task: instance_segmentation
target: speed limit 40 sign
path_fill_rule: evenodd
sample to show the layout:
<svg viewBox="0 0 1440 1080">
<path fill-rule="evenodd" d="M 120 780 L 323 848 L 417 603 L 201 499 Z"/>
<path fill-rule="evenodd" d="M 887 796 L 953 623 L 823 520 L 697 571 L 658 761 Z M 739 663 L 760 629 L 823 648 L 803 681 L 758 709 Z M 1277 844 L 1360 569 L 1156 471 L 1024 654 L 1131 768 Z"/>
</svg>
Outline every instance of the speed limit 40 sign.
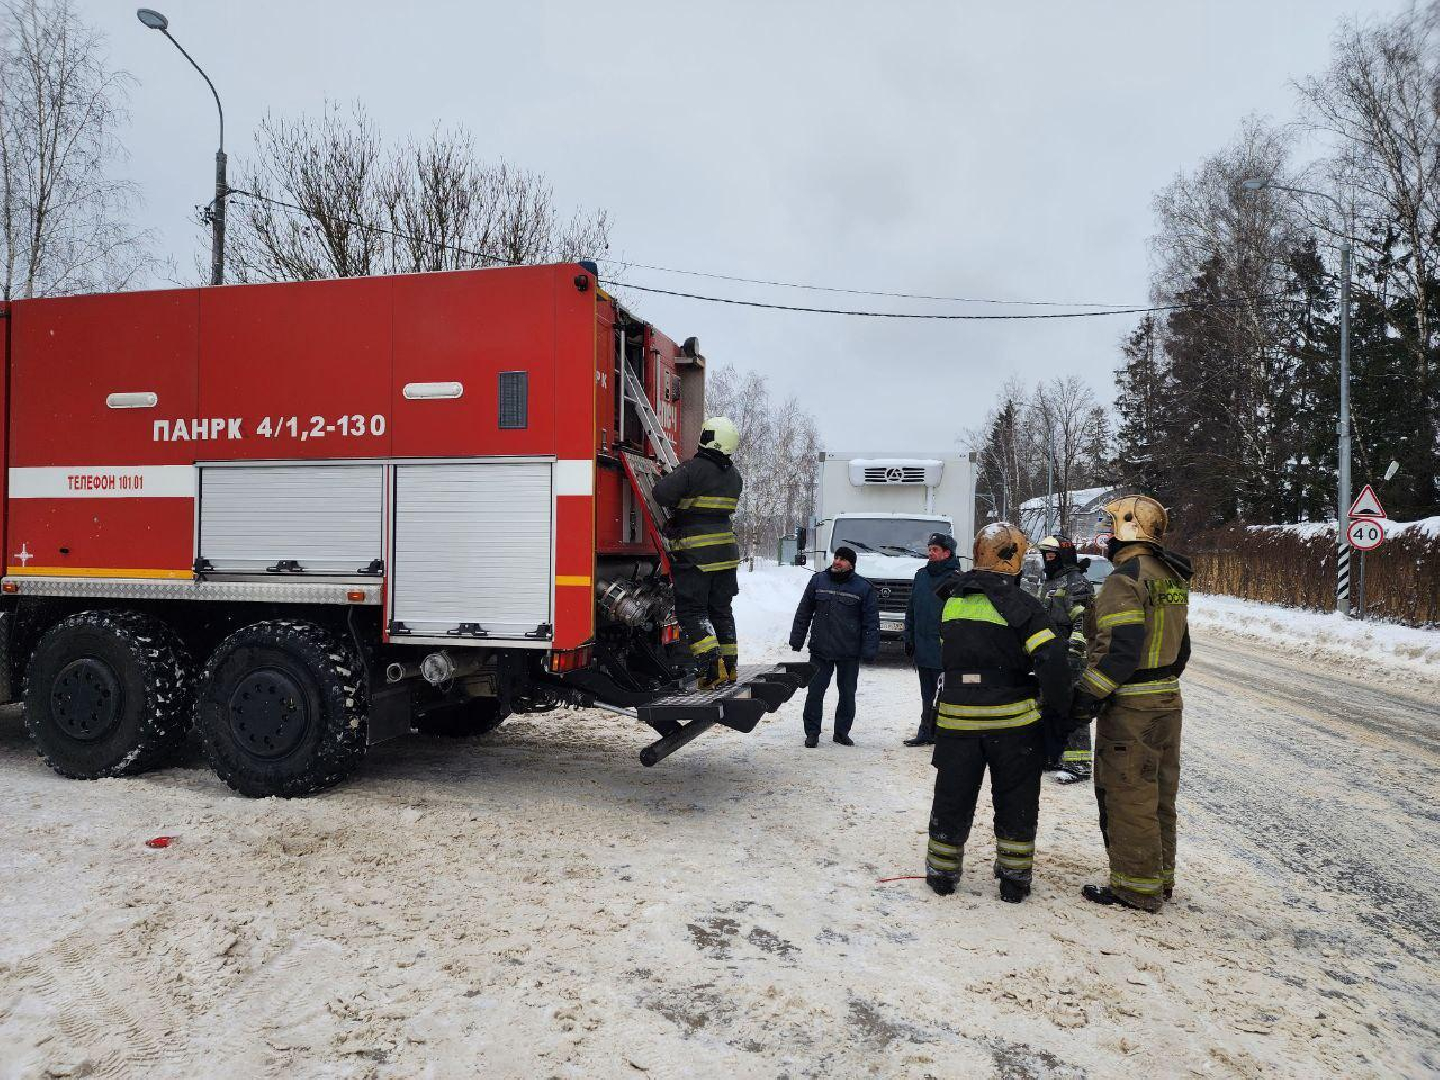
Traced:
<svg viewBox="0 0 1440 1080">
<path fill-rule="evenodd" d="M 1367 518 L 1360 518 L 1351 521 L 1347 531 L 1347 540 L 1352 547 L 1360 551 L 1368 551 L 1379 547 L 1385 539 L 1383 527 L 1379 521 Z"/>
</svg>

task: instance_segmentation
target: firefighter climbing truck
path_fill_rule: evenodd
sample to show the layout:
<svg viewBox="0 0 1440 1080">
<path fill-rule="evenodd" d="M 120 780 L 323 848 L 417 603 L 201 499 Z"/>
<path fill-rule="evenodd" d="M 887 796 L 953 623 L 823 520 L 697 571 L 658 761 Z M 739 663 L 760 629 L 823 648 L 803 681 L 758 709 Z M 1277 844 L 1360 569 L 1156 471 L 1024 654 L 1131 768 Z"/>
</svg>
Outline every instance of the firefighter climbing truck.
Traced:
<svg viewBox="0 0 1440 1080">
<path fill-rule="evenodd" d="M 599 285 L 593 264 L 576 264 L 24 300 L 0 306 L 5 364 L 0 406 L 7 425 L 0 481 L 6 566 L 0 593 L 0 700 L 21 700 L 28 734 L 54 770 L 76 779 L 131 774 L 163 762 L 195 726 L 214 770 L 243 795 L 301 795 L 335 784 L 358 766 L 369 745 L 412 730 L 486 733 L 512 713 L 594 705 L 628 713 L 660 735 L 640 756 L 650 766 L 715 724 L 747 732 L 804 682 L 804 665 L 743 669 L 735 686 L 698 692 L 686 675 L 668 577 L 663 518 L 647 493 L 656 476 L 696 443 L 703 418 L 705 362 L 693 337 L 681 345 L 630 314 Z"/>
</svg>

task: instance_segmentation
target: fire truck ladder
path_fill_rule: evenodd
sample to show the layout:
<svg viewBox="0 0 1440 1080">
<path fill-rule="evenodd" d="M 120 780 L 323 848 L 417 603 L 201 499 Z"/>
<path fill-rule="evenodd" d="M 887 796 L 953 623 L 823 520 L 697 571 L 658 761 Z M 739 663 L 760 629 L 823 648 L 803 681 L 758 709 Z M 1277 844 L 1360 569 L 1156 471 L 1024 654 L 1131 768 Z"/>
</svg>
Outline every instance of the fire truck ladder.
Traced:
<svg viewBox="0 0 1440 1080">
<path fill-rule="evenodd" d="M 652 445 L 657 456 L 667 468 L 674 469 L 680 462 L 672 444 L 650 402 L 639 379 L 629 365 L 622 362 L 623 394 L 624 401 L 634 406 L 642 426 Z"/>
</svg>

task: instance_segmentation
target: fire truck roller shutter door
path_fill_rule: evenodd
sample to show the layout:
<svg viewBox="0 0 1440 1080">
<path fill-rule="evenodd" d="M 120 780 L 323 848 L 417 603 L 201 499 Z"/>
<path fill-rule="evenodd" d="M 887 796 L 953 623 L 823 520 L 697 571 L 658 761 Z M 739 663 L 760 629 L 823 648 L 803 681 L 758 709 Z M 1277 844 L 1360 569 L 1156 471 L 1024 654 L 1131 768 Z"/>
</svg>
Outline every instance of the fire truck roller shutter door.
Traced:
<svg viewBox="0 0 1440 1080">
<path fill-rule="evenodd" d="M 284 561 L 294 562 L 306 573 L 352 575 L 383 558 L 382 467 L 378 464 L 316 464 L 213 466 L 201 468 L 199 554 L 218 572 L 261 572 Z"/>
<path fill-rule="evenodd" d="M 553 587 L 552 464 L 548 461 L 518 459 L 474 462 L 417 463 L 396 465 L 392 622 L 402 625 L 401 634 L 517 641 L 547 639 L 552 621 L 551 600 Z"/>
</svg>

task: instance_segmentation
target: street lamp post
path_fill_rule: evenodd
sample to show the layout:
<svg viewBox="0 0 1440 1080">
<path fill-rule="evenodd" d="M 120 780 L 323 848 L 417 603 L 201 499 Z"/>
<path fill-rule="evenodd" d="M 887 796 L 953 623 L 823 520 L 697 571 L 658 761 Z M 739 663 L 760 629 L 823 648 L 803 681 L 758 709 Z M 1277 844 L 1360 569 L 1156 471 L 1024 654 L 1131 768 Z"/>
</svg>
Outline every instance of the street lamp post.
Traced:
<svg viewBox="0 0 1440 1080">
<path fill-rule="evenodd" d="M 139 9 L 136 16 L 145 27 L 162 32 L 205 80 L 215 100 L 219 117 L 219 146 L 216 153 L 215 198 L 208 211 L 208 215 L 212 229 L 212 250 L 211 285 L 223 285 L 224 275 L 225 222 L 226 198 L 228 192 L 226 155 L 224 151 L 224 129 L 223 108 L 213 82 L 198 64 L 168 31 L 168 19 L 162 13 L 149 9 Z"/>
<path fill-rule="evenodd" d="M 1340 336 L 1340 378 L 1337 460 L 1338 485 L 1337 500 L 1337 564 L 1336 611 L 1350 616 L 1350 550 L 1345 523 L 1352 500 L 1351 466 L 1350 371 L 1350 319 L 1352 276 L 1352 248 L 1349 236 L 1345 236 L 1340 244 L 1341 266 Z M 1241 181 L 1240 187 L 1247 192 L 1257 192 L 1266 188 L 1331 200 L 1344 213 L 1339 201 L 1324 193 L 1277 184 L 1267 178 L 1252 178 Z"/>
</svg>

